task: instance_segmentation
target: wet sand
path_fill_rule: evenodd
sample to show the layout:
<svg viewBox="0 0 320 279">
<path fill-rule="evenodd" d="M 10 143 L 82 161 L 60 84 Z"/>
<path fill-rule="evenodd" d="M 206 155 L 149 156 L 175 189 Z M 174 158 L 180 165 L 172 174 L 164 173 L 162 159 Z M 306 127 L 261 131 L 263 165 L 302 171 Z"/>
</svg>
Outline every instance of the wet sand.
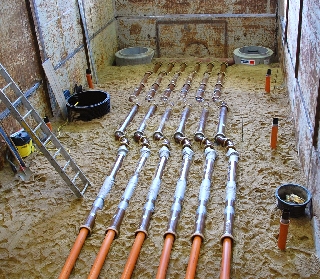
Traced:
<svg viewBox="0 0 320 279">
<path fill-rule="evenodd" d="M 308 214 L 300 218 L 291 218 L 286 251 L 279 251 L 277 244 L 281 211 L 276 207 L 275 189 L 282 184 L 291 183 L 306 185 L 299 161 L 295 143 L 294 126 L 285 85 L 279 64 L 253 66 L 235 65 L 228 67 L 221 98 L 229 107 L 227 119 L 226 134 L 234 143 L 240 157 L 237 172 L 237 186 L 233 235 L 234 239 L 231 269 L 231 279 L 284 278 L 320 278 L 320 261 L 315 254 L 311 223 Z M 143 78 L 144 73 L 153 69 L 153 64 L 136 66 L 108 67 L 99 77 L 100 84 L 96 86 L 111 95 L 111 112 L 101 118 L 87 122 L 77 121 L 66 123 L 52 118 L 53 131 L 92 183 L 81 200 L 76 197 L 42 154 L 34 152 L 24 160 L 33 172 L 32 180 L 25 182 L 15 178 L 8 164 L 0 173 L 1 180 L 0 189 L 0 278 L 57 278 L 73 245 L 81 225 L 85 220 L 104 180 L 110 173 L 116 158 L 119 142 L 115 140 L 114 133 L 122 124 L 133 105 L 127 99 Z M 161 82 L 155 100 L 158 105 L 156 113 L 148 122 L 145 134 L 151 142 L 151 155 L 141 173 L 139 183 L 134 192 L 122 223 L 119 237 L 113 242 L 99 278 L 120 278 L 134 239 L 149 188 L 157 167 L 159 145 L 152 137 L 166 108 L 159 100 L 181 62 L 187 62 L 187 67 L 178 80 L 169 100 L 173 105 L 172 115 L 165 125 L 164 133 L 171 142 L 171 155 L 164 172 L 160 189 L 147 237 L 144 243 L 132 278 L 155 278 L 164 242 L 163 236 L 165 232 L 182 161 L 182 147 L 173 140 L 185 103 L 179 100 L 179 92 L 195 65 L 196 59 L 175 60 L 175 67 Z M 220 69 L 220 63 L 216 61 L 206 88 L 204 103 L 200 104 L 195 101 L 194 97 L 203 77 L 208 60 L 204 62 L 194 79 L 186 101 L 192 107 L 184 133 L 191 140 L 194 154 L 188 177 L 188 182 L 184 201 L 167 273 L 167 278 L 184 278 L 189 258 L 200 185 L 203 177 L 204 161 L 204 148 L 192 139 L 197 130 L 203 104 L 209 108 L 209 115 L 204 134 L 213 141 L 216 132 L 219 116 L 219 104 L 212 102 L 211 97 Z M 126 130 L 126 134 L 130 140 L 130 149 L 116 178 L 115 184 L 107 196 L 103 210 L 99 211 L 92 234 L 88 237 L 72 272 L 70 278 L 87 278 L 105 235 L 105 229 L 109 227 L 128 181 L 133 174 L 140 156 L 140 146 L 131 138 L 151 105 L 143 99 L 161 71 L 164 71 L 171 60 L 153 59 L 164 63 L 158 73 L 150 75 L 144 90 L 139 97 L 140 107 L 137 114 Z M 219 278 L 222 247 L 220 240 L 223 232 L 223 218 L 228 162 L 225 148 L 215 145 L 218 156 L 215 162 L 203 241 L 197 267 L 196 278 Z M 270 150 L 270 135 L 273 117 L 279 117 L 278 145 L 276 150 Z M 268 68 L 272 69 L 271 94 L 264 93 L 265 77 Z"/>
</svg>

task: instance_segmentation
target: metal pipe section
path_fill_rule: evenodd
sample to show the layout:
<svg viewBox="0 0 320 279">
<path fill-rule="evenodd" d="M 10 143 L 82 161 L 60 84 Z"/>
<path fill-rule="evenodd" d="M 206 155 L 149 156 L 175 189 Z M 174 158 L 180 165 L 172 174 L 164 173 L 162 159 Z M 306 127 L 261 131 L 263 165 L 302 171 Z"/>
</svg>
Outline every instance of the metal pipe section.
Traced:
<svg viewBox="0 0 320 279">
<path fill-rule="evenodd" d="M 147 236 L 147 232 L 152 214 L 153 214 L 155 205 L 155 201 L 157 197 L 160 188 L 162 175 L 168 159 L 169 159 L 170 153 L 169 148 L 166 146 L 161 146 L 163 147 L 159 150 L 159 154 L 160 160 L 155 175 L 149 190 L 147 201 L 144 206 L 143 212 L 139 227 L 136 232 L 136 235 L 139 231 L 144 232 Z"/>
<path fill-rule="evenodd" d="M 187 184 L 187 179 L 189 172 L 189 170 L 194 152 L 192 151 L 190 142 L 184 135 L 184 126 L 186 122 L 187 118 L 189 114 L 189 108 L 186 108 L 182 115 L 180 124 L 178 129 L 174 136 L 176 142 L 180 143 L 183 147 L 182 154 L 182 166 L 180 172 L 180 177 L 177 182 L 174 197 L 174 201 L 171 208 L 171 212 L 166 232 L 164 234 L 164 240 L 165 238 L 164 246 L 160 260 L 156 278 L 159 279 L 164 279 L 166 275 L 166 272 L 170 257 L 172 245 L 176 237 L 176 231 L 184 198 L 184 196 Z"/>
<path fill-rule="evenodd" d="M 166 71 L 164 71 L 160 72 L 156 80 L 149 91 L 145 99 L 146 100 L 149 102 L 153 100 L 156 93 L 164 76 L 171 72 L 172 68 L 174 67 L 174 63 L 169 63 Z"/>
<path fill-rule="evenodd" d="M 124 159 L 128 152 L 128 150 L 126 146 L 125 145 L 121 145 L 118 150 L 118 153 L 116 161 L 111 172 L 109 176 L 107 176 L 92 206 L 92 208 L 84 224 L 79 227 L 88 229 L 90 234 L 93 228 L 96 217 L 97 211 L 102 209 L 103 208 L 105 199 L 107 195 L 110 191 L 114 183 L 116 175 L 120 168 Z"/>
<path fill-rule="evenodd" d="M 147 122 L 151 116 L 153 116 L 157 108 L 156 104 L 151 104 L 153 105 L 150 105 L 149 109 L 136 132 L 135 132 L 133 137 L 134 137 L 135 142 L 139 143 L 140 141 L 143 147 L 144 146 L 149 147 L 150 145 L 148 140 L 144 134 L 144 132 L 145 128 L 146 130 Z"/>
<path fill-rule="evenodd" d="M 231 148 L 235 149 L 234 143 L 228 138 L 225 135 L 226 120 L 227 116 L 228 108 L 227 104 L 224 102 L 222 102 L 220 108 L 220 113 L 218 126 L 216 135 L 215 136 L 215 142 L 219 144 L 223 147 L 226 147 L 227 149 Z"/>
<path fill-rule="evenodd" d="M 239 158 L 239 155 L 234 146 L 233 142 L 228 138 L 225 135 L 226 117 L 228 109 L 226 103 L 222 102 L 221 107 L 217 132 L 215 138 L 215 142 L 226 148 L 227 151 L 226 156 L 229 157 L 228 168 L 228 176 L 226 188 L 225 208 L 224 215 L 224 223 L 223 234 L 221 240 L 223 246 L 222 259 L 220 271 L 220 279 L 230 279 L 231 259 L 233 236 L 234 208 L 235 201 L 236 197 L 236 171 Z"/>
<path fill-rule="evenodd" d="M 222 63 L 221 64 L 220 71 L 218 74 L 217 81 L 215 85 L 212 97 L 212 99 L 214 102 L 218 101 L 221 95 L 221 90 L 223 86 L 223 82 L 226 75 L 226 70 L 228 66 L 228 62 L 226 61 Z"/>
<path fill-rule="evenodd" d="M 118 237 L 120 229 L 120 227 L 130 200 L 138 183 L 139 179 L 140 173 L 147 159 L 150 155 L 150 151 L 147 147 L 143 146 L 140 151 L 140 158 L 138 162 L 137 166 L 133 175 L 130 179 L 127 185 L 124 193 L 119 204 L 116 212 L 112 220 L 111 224 L 106 230 L 106 236 L 103 242 L 99 251 L 89 274 L 88 278 L 93 279 L 98 277 L 103 266 L 109 250 L 114 239 Z"/>
<path fill-rule="evenodd" d="M 181 99 L 185 99 L 187 94 L 188 93 L 191 86 L 193 80 L 195 76 L 198 72 L 200 68 L 201 63 L 199 62 L 197 62 L 192 73 L 189 75 L 185 83 L 180 91 L 180 97 Z"/>
<path fill-rule="evenodd" d="M 200 236 L 203 240 L 204 238 L 203 233 L 204 231 L 205 221 L 207 213 L 206 209 L 210 194 L 211 177 L 212 177 L 213 172 L 214 168 L 214 164 L 217 156 L 216 151 L 210 147 L 206 147 L 208 148 L 205 148 L 205 156 L 206 160 L 204 170 L 203 179 L 200 187 L 199 198 L 199 205 L 197 210 L 196 217 L 194 232 L 191 239 L 192 239 L 192 241 L 195 236 Z"/>
<path fill-rule="evenodd" d="M 138 87 L 135 88 L 133 94 L 129 96 L 129 100 L 130 102 L 134 102 L 140 94 L 143 89 L 145 88 L 145 84 L 150 76 L 158 71 L 162 64 L 161 62 L 157 62 L 154 66 L 154 67 L 153 71 L 150 71 L 146 72 Z"/>
<path fill-rule="evenodd" d="M 170 96 L 176 85 L 176 83 L 178 79 L 181 74 L 185 69 L 187 65 L 186 63 L 182 63 L 180 66 L 180 70 L 177 72 L 176 72 L 174 76 L 161 97 L 161 100 L 164 102 L 166 102 Z"/>
<path fill-rule="evenodd" d="M 70 275 L 83 246 L 87 236 L 90 235 L 94 226 L 97 215 L 98 210 L 102 210 L 104 205 L 104 201 L 107 195 L 110 191 L 114 183 L 116 175 L 120 168 L 124 159 L 128 152 L 127 146 L 124 144 L 119 147 L 116 161 L 109 176 L 107 176 L 93 204 L 90 212 L 84 224 L 80 226 L 80 230 L 77 238 L 64 265 L 60 274 L 59 279 L 67 279 Z"/>
<path fill-rule="evenodd" d="M 202 182 L 200 186 L 199 197 L 199 205 L 196 213 L 196 217 L 194 229 L 194 232 L 191 238 L 192 242 L 192 248 L 190 256 L 185 279 L 189 279 L 194 278 L 196 272 L 196 268 L 200 251 L 200 247 L 202 242 L 204 238 L 203 234 L 205 225 L 205 221 L 207 213 L 206 209 L 210 194 L 211 177 L 212 177 L 214 167 L 214 163 L 217 156 L 216 152 L 213 148 L 213 143 L 208 139 L 204 135 L 205 124 L 206 124 L 209 111 L 205 108 L 203 108 L 200 119 L 198 129 L 194 136 L 195 141 L 201 144 L 205 145 L 205 156 L 206 160 L 204 170 L 203 178 Z"/>
<path fill-rule="evenodd" d="M 191 148 L 191 142 L 184 136 L 185 126 L 187 120 L 190 114 L 190 107 L 188 106 L 186 106 L 181 116 L 181 118 L 179 126 L 177 130 L 174 135 L 175 142 L 182 145 L 185 147 L 187 146 Z"/>
<path fill-rule="evenodd" d="M 168 107 L 165 111 L 163 115 L 162 116 L 158 129 L 154 132 L 153 137 L 154 140 L 158 141 L 164 138 L 163 134 L 163 130 L 166 122 L 167 122 L 171 114 L 172 108 L 170 107 Z"/>
<path fill-rule="evenodd" d="M 116 237 L 118 236 L 121 223 L 124 216 L 126 210 L 129 204 L 129 202 L 138 183 L 140 173 L 147 160 L 147 159 L 150 155 L 150 149 L 145 146 L 143 146 L 140 151 L 141 154 L 135 171 L 133 176 L 130 179 L 127 185 L 124 193 L 118 206 L 116 214 L 114 216 L 110 226 L 107 228 L 106 232 L 111 229 L 115 231 L 116 233 Z"/>
<path fill-rule="evenodd" d="M 223 247 L 223 253 L 220 274 L 220 279 L 230 279 L 230 270 L 231 254 L 233 238 L 233 230 L 234 214 L 235 210 L 234 209 L 234 205 L 236 197 L 236 170 L 238 162 L 239 156 L 238 152 L 232 148 L 228 148 L 226 156 L 229 157 L 228 174 L 228 179 L 226 187 L 225 212 L 224 210 L 224 225 L 223 234 L 221 238 L 222 243 Z"/>
<path fill-rule="evenodd" d="M 153 136 L 154 140 L 158 141 L 162 140 L 162 147 L 159 151 L 159 155 L 160 159 L 155 175 L 150 187 L 146 203 L 145 203 L 140 223 L 138 228 L 136 231 L 136 238 L 133 246 L 131 250 L 127 261 L 122 274 L 121 279 L 130 279 L 139 255 L 144 240 L 147 236 L 147 234 L 151 218 L 154 211 L 155 204 L 161 184 L 161 180 L 163 173 L 165 167 L 170 155 L 170 142 L 163 135 L 163 130 L 165 122 L 169 119 L 171 112 L 171 108 L 167 108 L 162 117 L 160 125 L 158 129 Z"/>
<path fill-rule="evenodd" d="M 180 171 L 180 177 L 176 184 L 176 188 L 174 196 L 174 201 L 171 208 L 171 212 L 166 232 L 164 234 L 164 246 L 160 260 L 156 278 L 159 279 L 165 279 L 167 268 L 169 263 L 172 245 L 176 237 L 176 231 L 180 215 L 182 208 L 184 197 L 185 192 L 187 184 L 187 178 L 192 159 L 193 153 L 192 148 L 185 146 L 182 151 L 183 155 L 183 160 L 182 167 Z"/>
<path fill-rule="evenodd" d="M 196 94 L 195 98 L 197 102 L 203 102 L 204 100 L 204 94 L 207 84 L 208 81 L 210 76 L 211 76 L 212 69 L 214 65 L 214 64 L 210 62 L 210 63 L 207 64 L 207 71 L 203 74 L 203 78 L 197 91 Z"/>
<path fill-rule="evenodd" d="M 116 131 L 114 135 L 115 135 L 115 139 L 121 141 L 125 134 L 125 131 L 127 127 L 133 119 L 135 116 L 139 108 L 139 105 L 137 104 L 135 104 L 132 108 L 128 115 L 124 121 L 121 127 Z"/>
</svg>

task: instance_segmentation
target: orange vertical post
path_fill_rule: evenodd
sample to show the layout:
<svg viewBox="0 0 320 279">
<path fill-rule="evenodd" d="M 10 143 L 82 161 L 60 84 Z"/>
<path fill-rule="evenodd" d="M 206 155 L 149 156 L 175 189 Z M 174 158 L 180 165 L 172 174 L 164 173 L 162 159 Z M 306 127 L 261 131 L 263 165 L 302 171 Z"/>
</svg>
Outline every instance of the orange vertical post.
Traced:
<svg viewBox="0 0 320 279">
<path fill-rule="evenodd" d="M 271 131 L 271 136 L 270 145 L 271 149 L 276 149 L 277 144 L 278 132 L 278 118 L 273 118 L 273 123 Z"/>
<path fill-rule="evenodd" d="M 270 93 L 271 81 L 271 69 L 268 69 L 267 71 L 265 85 L 265 91 L 266 93 Z"/>
<path fill-rule="evenodd" d="M 290 212 L 284 209 L 280 220 L 280 228 L 278 242 L 278 246 L 280 250 L 285 250 L 286 246 L 288 231 L 290 220 L 289 221 Z"/>
<path fill-rule="evenodd" d="M 86 72 L 86 76 L 88 85 L 90 89 L 93 89 L 94 88 L 92 80 L 91 70 L 89 69 L 87 69 Z"/>
</svg>

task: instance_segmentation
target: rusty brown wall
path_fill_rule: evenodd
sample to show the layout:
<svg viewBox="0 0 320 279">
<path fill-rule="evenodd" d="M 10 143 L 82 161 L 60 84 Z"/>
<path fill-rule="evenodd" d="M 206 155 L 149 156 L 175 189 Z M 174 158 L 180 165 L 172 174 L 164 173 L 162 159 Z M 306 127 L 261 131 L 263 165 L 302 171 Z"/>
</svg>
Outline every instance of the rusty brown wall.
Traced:
<svg viewBox="0 0 320 279">
<path fill-rule="evenodd" d="M 36 84 L 42 83 L 30 99 L 31 103 L 35 106 L 40 115 L 52 115 L 51 110 L 55 111 L 57 107 L 49 86 L 47 88 L 47 80 L 41 65 L 48 58 L 52 63 L 63 89 L 72 91 L 75 84 L 80 84 L 87 88 L 85 71 L 90 66 L 96 71 L 102 70 L 104 66 L 112 64 L 117 47 L 116 26 L 114 16 L 114 6 L 112 0 L 71 1 L 59 0 L 39 0 L 13 1 L 5 0 L 0 2 L 0 35 L 2 40 L 0 48 L 0 61 L 24 92 Z M 9 134 L 19 129 L 19 124 L 11 117 L 5 117 L 2 122 Z M 83 3 L 85 24 L 81 25 L 79 3 Z M 87 58 L 85 48 L 88 47 L 91 60 Z M 0 103 L 0 115 L 6 107 Z M 87 41 L 84 37 L 84 25 L 86 26 Z M 0 153 L 5 146 L 1 139 Z M 0 87 L 4 82 L 0 80 Z M 99 77 L 95 76 L 96 83 Z M 0 168 L 3 163 L 0 159 Z"/>
<path fill-rule="evenodd" d="M 313 206 L 314 216 L 313 220 L 315 231 L 315 243 L 318 243 L 317 248 L 318 254 L 320 255 L 320 171 L 320 142 L 318 137 L 317 142 L 313 140 L 315 133 L 319 133 L 319 119 L 316 118 L 316 110 L 317 106 L 320 101 L 319 95 L 320 75 L 320 59 L 319 55 L 320 47 L 320 28 L 319 24 L 320 18 L 320 4 L 310 0 L 304 1 L 285 1 L 281 2 L 280 16 L 279 21 L 282 35 L 281 42 L 283 57 L 283 64 L 286 75 L 288 89 L 296 130 L 297 147 L 302 167 L 308 182 L 307 186 L 313 195 Z"/>
<path fill-rule="evenodd" d="M 27 10 L 25 1 L 11 0 L 3 0 L 0 4 L 0 35 L 1 39 L 0 52 L 0 62 L 15 81 L 23 92 L 31 88 L 35 85 L 39 85 L 43 78 L 40 66 L 40 58 L 37 53 L 37 44 L 35 35 L 32 31 L 32 26 L 30 25 L 28 9 Z M 31 103 L 36 105 L 40 113 L 50 115 L 49 101 L 44 93 L 44 87 L 42 82 L 40 86 L 30 99 Z M 3 104 L 0 104 L 0 116 L 9 115 L 0 120 L 4 129 L 9 135 L 21 128 L 16 120 L 8 114 L 2 114 L 6 108 Z M 5 149 L 5 144 L 1 136 L 0 138 L 0 152 L 2 155 Z M 0 170 L 3 164 L 3 156 L 0 155 Z M 4 80 L 0 78 L 0 86 L 4 87 Z M 9 91 L 10 98 L 13 93 Z"/>
<path fill-rule="evenodd" d="M 265 1 L 153 1 L 116 0 L 115 4 L 118 27 L 119 49 L 134 46 L 146 46 L 155 49 L 157 57 L 179 57 L 187 55 L 201 57 L 209 56 L 218 57 L 232 57 L 234 49 L 247 45 L 261 45 L 275 50 L 276 42 L 275 34 L 276 26 L 276 0 Z"/>
</svg>

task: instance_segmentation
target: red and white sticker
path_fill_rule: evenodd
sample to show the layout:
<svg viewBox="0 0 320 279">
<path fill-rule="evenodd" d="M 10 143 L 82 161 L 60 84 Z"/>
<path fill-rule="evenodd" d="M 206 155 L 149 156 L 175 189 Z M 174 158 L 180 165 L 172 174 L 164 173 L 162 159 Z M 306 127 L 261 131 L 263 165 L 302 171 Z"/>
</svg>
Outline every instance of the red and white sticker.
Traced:
<svg viewBox="0 0 320 279">
<path fill-rule="evenodd" d="M 241 59 L 241 64 L 254 65 L 255 65 L 255 60 L 251 60 Z"/>
</svg>

